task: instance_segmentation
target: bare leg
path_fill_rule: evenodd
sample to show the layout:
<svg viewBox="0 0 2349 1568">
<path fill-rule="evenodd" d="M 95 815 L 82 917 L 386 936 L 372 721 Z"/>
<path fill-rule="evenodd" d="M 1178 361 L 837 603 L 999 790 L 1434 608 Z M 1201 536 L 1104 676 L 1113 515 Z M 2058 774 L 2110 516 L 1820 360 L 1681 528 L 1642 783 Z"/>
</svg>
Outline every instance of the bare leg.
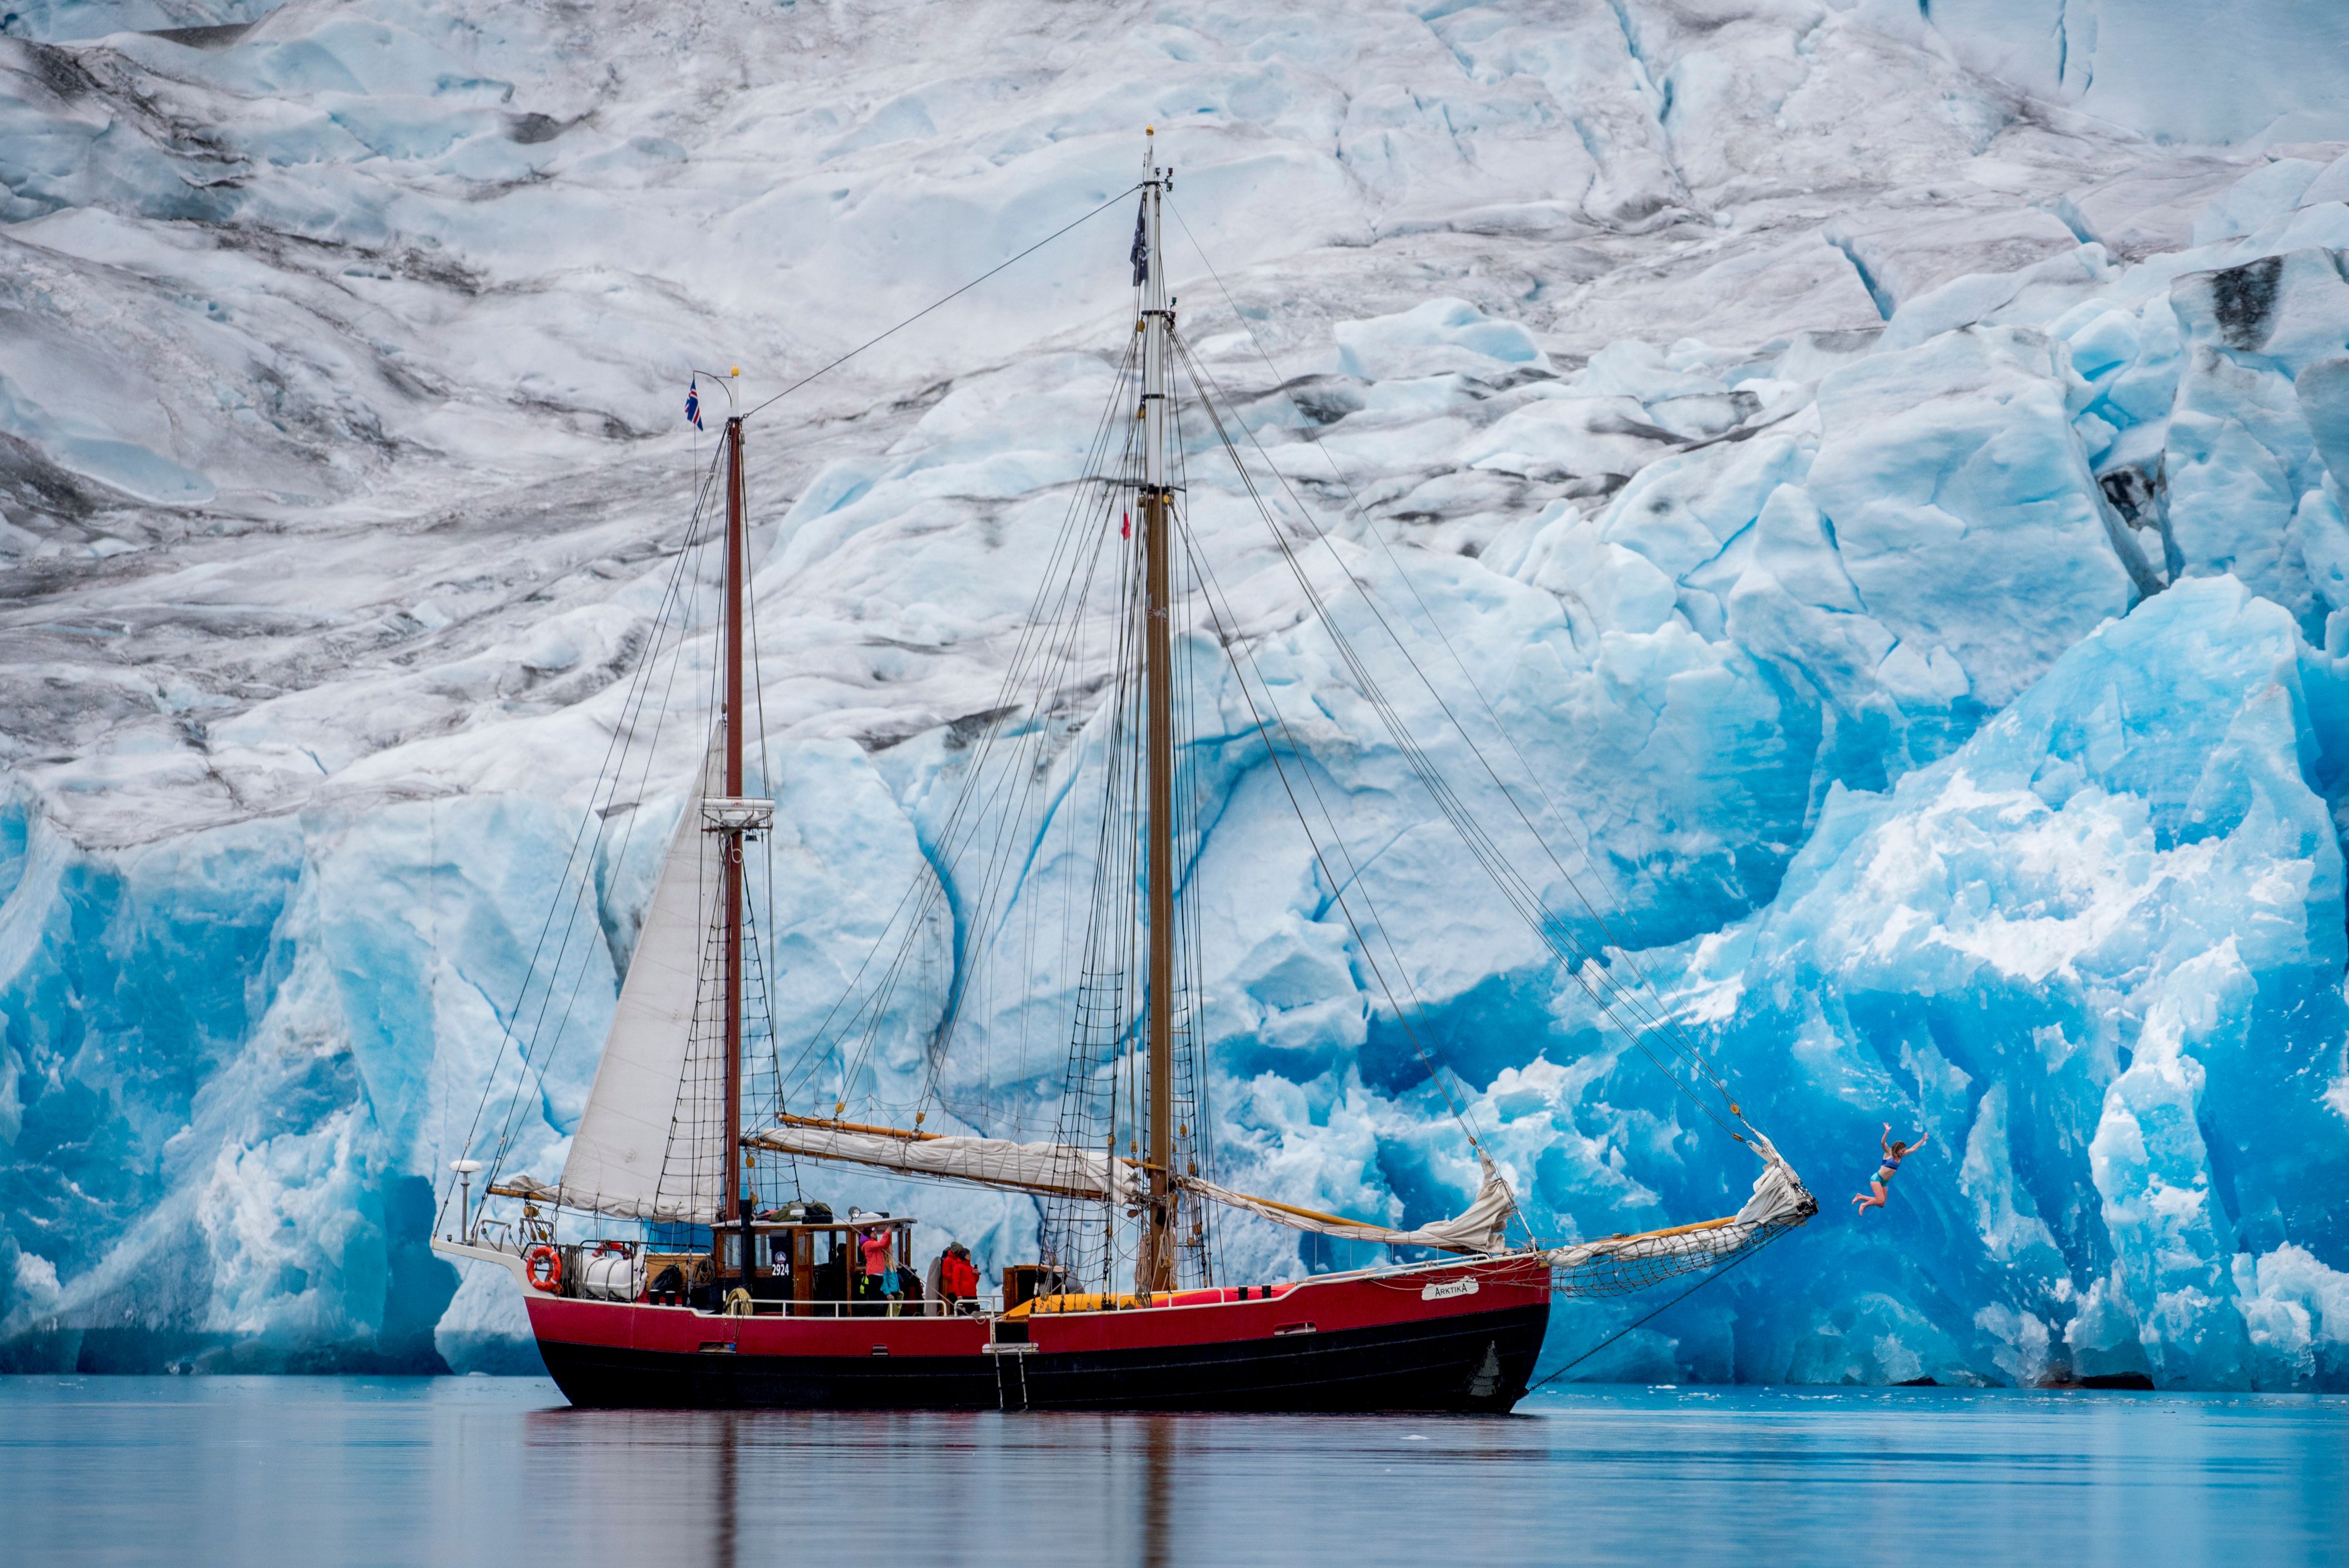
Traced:
<svg viewBox="0 0 2349 1568">
<path fill-rule="evenodd" d="M 1861 1211 L 1869 1207 L 1884 1207 L 1888 1190 L 1880 1180 L 1871 1183 L 1873 1193 L 1854 1196 L 1855 1213 Z"/>
</svg>

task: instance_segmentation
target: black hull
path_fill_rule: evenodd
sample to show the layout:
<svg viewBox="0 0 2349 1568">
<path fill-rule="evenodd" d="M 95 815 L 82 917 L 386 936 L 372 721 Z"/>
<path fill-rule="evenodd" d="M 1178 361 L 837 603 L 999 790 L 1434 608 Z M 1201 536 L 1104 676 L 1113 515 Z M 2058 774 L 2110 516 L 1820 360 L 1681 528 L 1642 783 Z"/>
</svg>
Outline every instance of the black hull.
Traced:
<svg viewBox="0 0 2349 1568">
<path fill-rule="evenodd" d="M 1523 1397 L 1544 1340 L 1549 1310 L 1545 1303 L 1486 1313 L 1293 1336 L 1065 1353 L 936 1356 L 877 1355 L 862 1357 L 680 1354 L 541 1340 L 540 1348 L 555 1383 L 573 1405 L 589 1407 L 673 1407 L 886 1409 L 1056 1409 L 1288 1412 L 1431 1411 L 1506 1413 Z"/>
</svg>

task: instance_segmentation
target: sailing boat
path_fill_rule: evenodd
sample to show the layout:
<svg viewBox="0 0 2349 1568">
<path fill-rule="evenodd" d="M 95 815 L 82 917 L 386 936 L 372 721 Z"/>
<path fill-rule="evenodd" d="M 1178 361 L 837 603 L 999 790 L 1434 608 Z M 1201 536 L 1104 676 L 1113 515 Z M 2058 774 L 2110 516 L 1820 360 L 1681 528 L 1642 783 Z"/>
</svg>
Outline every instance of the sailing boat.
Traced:
<svg viewBox="0 0 2349 1568">
<path fill-rule="evenodd" d="M 747 790 L 759 717 L 751 666 L 743 414 L 730 405 L 712 472 L 724 514 L 715 726 L 696 786 L 667 850 L 564 1170 L 553 1181 L 507 1168 L 534 1081 L 523 1075 L 482 1159 L 468 1152 L 433 1250 L 512 1271 L 549 1373 L 579 1406 L 1506 1411 L 1525 1394 L 1542 1347 L 1553 1294 L 1623 1293 L 1733 1260 L 1806 1220 L 1816 1205 L 1624 954 L 1601 955 L 1547 909 L 1406 730 L 1326 607 L 1329 635 L 1444 816 L 1611 1023 L 1763 1163 L 1751 1197 L 1734 1216 L 1558 1246 L 1531 1235 L 1499 1166 L 1461 1115 L 1482 1183 L 1459 1216 L 1407 1229 L 1330 1214 L 1243 1192 L 1217 1182 L 1197 1010 L 1199 798 L 1185 773 L 1198 662 L 1225 657 L 1263 753 L 1279 777 L 1366 968 L 1446 1098 L 1401 960 L 1300 761 L 1303 755 L 1185 523 L 1188 449 L 1175 388 L 1180 367 L 1247 494 L 1275 521 L 1176 323 L 1161 262 L 1161 213 L 1174 178 L 1146 150 L 1133 256 L 1135 327 L 1085 472 L 1005 678 L 1008 700 L 979 717 L 957 798 L 925 852 L 941 872 L 916 885 L 829 1017 L 788 1065 L 776 1033 L 750 872 L 774 829 L 774 800 Z M 1050 1137 L 927 1130 L 933 1109 L 971 1124 L 988 1113 L 947 1107 L 940 1074 L 970 1014 L 977 950 L 1040 856 L 1007 856 L 980 824 L 1028 809 L 1087 852 L 1081 940 L 1071 940 L 1068 1069 Z M 917 1220 L 808 1199 L 808 1168 L 972 1186 L 1033 1198 L 1041 1215 L 1037 1259 L 1004 1267 L 1000 1293 L 961 1300 L 913 1281 Z M 1283 1282 L 1233 1281 L 1220 1258 L 1218 1217 L 1235 1214 L 1367 1247 L 1384 1261 Z M 851 1118 L 851 1101 L 884 1103 L 873 1044 L 890 1034 L 918 1033 L 910 1121 Z M 942 901 L 954 903 L 952 975 L 926 1023 L 904 1004 Z M 1319 592 L 1277 522 L 1272 534 L 1309 601 Z M 1106 627 L 1107 670 L 1085 665 L 1086 628 Z"/>
</svg>

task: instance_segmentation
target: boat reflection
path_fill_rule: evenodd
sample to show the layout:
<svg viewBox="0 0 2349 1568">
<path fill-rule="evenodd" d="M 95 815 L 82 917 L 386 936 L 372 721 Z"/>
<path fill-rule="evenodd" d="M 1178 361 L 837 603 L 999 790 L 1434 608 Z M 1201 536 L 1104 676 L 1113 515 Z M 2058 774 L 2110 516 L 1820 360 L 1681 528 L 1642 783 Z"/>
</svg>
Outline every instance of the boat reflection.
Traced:
<svg viewBox="0 0 2349 1568">
<path fill-rule="evenodd" d="M 1185 1481 L 1185 1459 L 1197 1440 L 1216 1448 L 1231 1428 L 1215 1417 L 1134 1414 L 585 1410 L 554 1407 L 529 1415 L 520 1482 L 536 1494 L 536 1512 L 565 1514 L 591 1542 L 595 1559 L 657 1562 L 678 1568 L 773 1560 L 777 1544 L 859 1543 L 873 1560 L 915 1556 L 937 1561 L 1025 1537 L 1049 1555 L 1053 1542 L 1094 1560 L 1169 1568 L 1182 1556 L 1185 1521 L 1211 1504 L 1201 1475 Z"/>
</svg>

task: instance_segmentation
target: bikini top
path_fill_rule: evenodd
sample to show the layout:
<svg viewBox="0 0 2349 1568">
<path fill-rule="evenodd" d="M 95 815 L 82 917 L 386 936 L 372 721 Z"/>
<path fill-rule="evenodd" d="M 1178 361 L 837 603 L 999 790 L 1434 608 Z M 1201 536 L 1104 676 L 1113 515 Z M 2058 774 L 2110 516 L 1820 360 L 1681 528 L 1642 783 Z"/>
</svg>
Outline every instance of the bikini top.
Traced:
<svg viewBox="0 0 2349 1568">
<path fill-rule="evenodd" d="M 1900 1166 L 1902 1157 L 1896 1155 L 1887 1155 L 1884 1159 L 1884 1168 L 1892 1171 L 1897 1172 Z"/>
</svg>

